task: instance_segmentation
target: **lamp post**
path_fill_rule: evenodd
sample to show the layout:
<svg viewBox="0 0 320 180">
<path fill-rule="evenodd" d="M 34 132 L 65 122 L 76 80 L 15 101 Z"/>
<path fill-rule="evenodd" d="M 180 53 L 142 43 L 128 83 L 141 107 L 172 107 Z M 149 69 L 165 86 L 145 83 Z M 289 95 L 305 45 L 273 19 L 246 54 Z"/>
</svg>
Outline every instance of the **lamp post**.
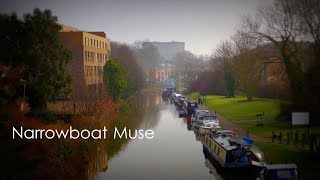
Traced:
<svg viewBox="0 0 320 180">
<path fill-rule="evenodd" d="M 26 80 L 22 79 L 20 79 L 20 82 L 24 83 L 23 97 L 23 101 L 21 105 L 21 111 L 25 110 L 24 109 L 25 99 L 25 94 L 26 84 Z"/>
</svg>

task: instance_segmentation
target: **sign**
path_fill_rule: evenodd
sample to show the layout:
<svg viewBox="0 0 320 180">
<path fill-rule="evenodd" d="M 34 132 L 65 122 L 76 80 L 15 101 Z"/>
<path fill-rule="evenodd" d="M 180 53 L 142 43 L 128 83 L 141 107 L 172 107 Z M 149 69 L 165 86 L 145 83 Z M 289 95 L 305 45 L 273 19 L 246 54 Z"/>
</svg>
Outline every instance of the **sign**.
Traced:
<svg viewBox="0 0 320 180">
<path fill-rule="evenodd" d="M 292 125 L 309 125 L 309 112 L 292 112 Z"/>
</svg>

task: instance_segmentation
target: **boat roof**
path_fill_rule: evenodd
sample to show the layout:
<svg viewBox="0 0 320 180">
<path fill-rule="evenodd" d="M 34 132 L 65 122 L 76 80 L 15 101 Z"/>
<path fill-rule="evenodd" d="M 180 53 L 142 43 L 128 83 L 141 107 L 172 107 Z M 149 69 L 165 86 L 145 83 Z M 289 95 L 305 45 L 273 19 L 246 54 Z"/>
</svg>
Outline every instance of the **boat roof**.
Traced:
<svg viewBox="0 0 320 180">
<path fill-rule="evenodd" d="M 297 169 L 297 165 L 295 164 L 266 164 L 265 166 L 266 168 L 271 170 L 272 169 Z"/>
<path fill-rule="evenodd" d="M 199 109 L 195 112 L 209 112 L 209 110 Z"/>
<path fill-rule="evenodd" d="M 200 121 L 202 118 L 203 121 L 208 120 L 217 120 L 217 116 L 205 115 L 200 115 L 197 117 L 201 118 Z"/>
<path fill-rule="evenodd" d="M 229 140 L 231 138 L 227 136 L 225 136 L 225 137 L 221 135 L 220 135 L 217 137 L 212 138 L 218 143 L 225 149 L 228 151 L 231 150 L 235 149 L 239 147 L 239 145 L 235 144 L 231 144 Z"/>
</svg>

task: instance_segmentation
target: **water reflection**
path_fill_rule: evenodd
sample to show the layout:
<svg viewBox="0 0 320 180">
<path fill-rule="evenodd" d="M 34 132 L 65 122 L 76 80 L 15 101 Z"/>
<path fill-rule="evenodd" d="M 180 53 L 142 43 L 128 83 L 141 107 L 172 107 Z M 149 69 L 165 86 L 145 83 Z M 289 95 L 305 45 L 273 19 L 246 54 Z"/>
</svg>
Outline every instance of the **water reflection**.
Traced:
<svg viewBox="0 0 320 180">
<path fill-rule="evenodd" d="M 155 133 L 155 138 L 151 140 L 146 139 L 120 140 L 108 139 L 107 145 L 108 161 L 108 168 L 100 169 L 101 172 L 95 175 L 92 179 L 240 179 L 253 179 L 255 176 L 247 176 L 248 172 L 252 172 L 252 170 L 241 172 L 228 171 L 222 170 L 212 156 L 203 149 L 202 141 L 203 137 L 194 126 L 190 118 L 179 118 L 178 113 L 179 110 L 167 99 L 161 98 L 160 93 L 155 92 L 151 93 L 145 93 L 138 98 L 137 103 L 127 108 L 118 118 L 113 126 L 120 128 L 125 126 L 130 129 L 152 129 Z"/>
<path fill-rule="evenodd" d="M 105 148 L 98 147 L 95 152 L 92 152 L 90 157 L 91 161 L 88 162 L 86 176 L 90 179 L 96 174 L 102 170 L 102 171 L 106 171 L 108 168 L 108 156 L 106 151 Z"/>
<path fill-rule="evenodd" d="M 121 146 L 114 155 L 109 155 L 109 167 L 107 171 L 103 171 L 96 175 L 94 179 L 175 179 L 193 179 L 197 178 L 206 179 L 215 179 L 208 172 L 204 162 L 204 158 L 201 152 L 202 150 L 202 144 L 194 139 L 194 132 L 186 130 L 190 124 L 187 119 L 178 118 L 178 115 L 174 105 L 172 105 L 167 99 L 162 99 L 159 92 L 159 95 L 152 94 L 147 97 L 144 105 L 140 103 L 140 107 L 145 107 L 145 111 L 143 111 L 140 120 L 134 120 L 136 125 L 132 125 L 131 128 L 142 129 L 152 129 L 155 133 L 155 138 L 151 140 L 143 139 L 141 140 L 137 139 L 124 141 L 125 146 Z M 111 146 L 115 141 L 110 141 Z"/>
</svg>

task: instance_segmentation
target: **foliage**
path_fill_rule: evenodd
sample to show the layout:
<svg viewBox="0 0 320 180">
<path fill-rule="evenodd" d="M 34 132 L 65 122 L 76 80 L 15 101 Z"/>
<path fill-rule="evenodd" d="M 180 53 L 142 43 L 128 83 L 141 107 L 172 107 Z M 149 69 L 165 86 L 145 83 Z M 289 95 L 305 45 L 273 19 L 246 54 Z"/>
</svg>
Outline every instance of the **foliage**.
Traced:
<svg viewBox="0 0 320 180">
<path fill-rule="evenodd" d="M 212 67 L 215 68 L 222 70 L 224 73 L 224 79 L 225 91 L 226 97 L 234 97 L 234 95 L 236 88 L 236 80 L 237 78 L 232 65 L 235 56 L 235 52 L 233 43 L 230 41 L 221 41 L 214 53 L 211 62 Z"/>
<path fill-rule="evenodd" d="M 135 44 L 133 48 L 136 56 L 137 56 L 142 67 L 145 69 L 151 68 L 157 65 L 161 62 L 162 58 L 160 55 L 158 48 L 151 42 L 147 40 L 143 41 L 139 41 L 135 42 Z"/>
<path fill-rule="evenodd" d="M 317 57 L 319 53 L 318 49 L 320 29 L 319 26 L 320 22 L 317 19 L 320 6 L 316 0 L 309 0 L 305 2 L 294 0 L 274 0 L 274 1 L 271 7 L 259 9 L 255 18 L 249 16 L 242 19 L 241 29 L 252 38 L 258 39 L 266 43 L 273 43 L 279 52 L 279 57 L 285 68 L 285 72 L 288 78 L 292 94 L 291 98 L 292 104 L 292 111 L 310 111 L 312 115 L 312 119 L 317 119 L 318 114 L 316 109 L 319 109 L 320 105 L 319 80 L 320 64 L 318 60 L 315 60 L 311 57 L 301 56 L 304 52 L 303 47 L 305 43 L 303 41 L 311 38 L 314 49 L 313 57 Z M 303 66 L 306 62 L 310 63 L 308 67 Z"/>
<path fill-rule="evenodd" d="M 108 61 L 107 61 L 104 67 L 104 80 L 105 82 L 108 95 L 109 96 L 111 97 L 113 101 L 117 101 L 123 98 L 126 92 L 128 84 L 126 80 L 122 70 L 115 60 L 111 59 Z"/>
<path fill-rule="evenodd" d="M 224 83 L 225 85 L 226 97 L 233 97 L 235 96 L 234 91 L 235 93 L 236 83 L 236 79 L 235 74 L 232 69 L 230 65 L 228 64 L 227 63 L 224 67 L 224 79 L 225 83 Z"/>
<path fill-rule="evenodd" d="M 142 88 L 144 83 L 145 77 L 144 72 L 141 66 L 138 61 L 138 58 L 134 52 L 128 45 L 119 43 L 117 42 L 111 42 L 111 49 L 112 49 L 111 53 L 111 57 L 120 65 L 127 82 L 128 82 L 128 86 L 127 90 L 128 96 L 129 96 L 135 93 Z"/>
<path fill-rule="evenodd" d="M 23 19 L 19 19 L 16 14 L 6 15 L 1 15 L 0 18 L 1 29 L 0 34 L 0 62 L 13 71 L 15 68 L 25 68 L 21 77 L 26 81 L 26 96 L 28 97 L 31 110 L 35 111 L 45 109 L 47 101 L 53 100 L 55 95 L 59 93 L 69 93 L 71 78 L 65 71 L 64 66 L 71 58 L 71 53 L 60 44 L 59 34 L 60 26 L 57 22 L 57 17 L 52 15 L 50 10 L 42 10 L 35 8 L 32 14 L 25 14 Z M 22 89 L 21 87 L 19 92 L 15 92 L 14 96 L 23 96 Z"/>
<path fill-rule="evenodd" d="M 193 81 L 189 84 L 188 90 L 193 91 L 197 91 L 202 93 L 200 94 L 217 94 L 224 95 L 225 93 L 225 89 L 223 73 L 222 71 L 212 71 L 206 70 L 208 71 L 201 72 L 199 75 L 198 79 L 197 79 Z M 210 79 L 210 81 L 207 80 Z"/>
</svg>

